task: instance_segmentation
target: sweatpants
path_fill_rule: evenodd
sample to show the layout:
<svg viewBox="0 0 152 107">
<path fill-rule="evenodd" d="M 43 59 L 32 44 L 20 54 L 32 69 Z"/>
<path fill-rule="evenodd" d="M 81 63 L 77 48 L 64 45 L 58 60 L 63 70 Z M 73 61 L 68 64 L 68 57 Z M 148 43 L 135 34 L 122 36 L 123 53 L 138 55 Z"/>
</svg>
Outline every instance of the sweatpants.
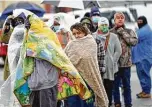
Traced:
<svg viewBox="0 0 152 107">
<path fill-rule="evenodd" d="M 56 107 L 57 105 L 57 89 L 58 91 L 57 86 L 54 86 L 54 87 L 46 89 L 44 89 L 36 91 L 32 91 L 32 93 L 30 95 L 30 105 L 33 107 Z"/>
</svg>

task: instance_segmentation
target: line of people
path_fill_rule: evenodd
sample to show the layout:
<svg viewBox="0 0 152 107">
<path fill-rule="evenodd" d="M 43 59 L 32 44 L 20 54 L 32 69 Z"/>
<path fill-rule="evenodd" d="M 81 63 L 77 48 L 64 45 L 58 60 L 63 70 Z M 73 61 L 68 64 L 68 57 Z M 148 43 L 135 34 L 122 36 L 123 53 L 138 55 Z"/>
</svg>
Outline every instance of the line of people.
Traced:
<svg viewBox="0 0 152 107">
<path fill-rule="evenodd" d="M 98 60 L 99 68 L 105 68 L 105 72 L 101 69 L 100 71 L 103 79 L 105 89 L 108 97 L 109 103 L 108 107 L 112 106 L 112 101 L 113 96 L 114 98 L 115 107 L 121 107 L 120 94 L 119 89 L 121 82 L 124 90 L 124 101 L 125 107 L 132 107 L 131 90 L 130 82 L 131 72 L 132 61 L 131 58 L 131 48 L 137 44 L 138 40 L 136 34 L 133 30 L 126 28 L 124 24 L 125 22 L 125 17 L 123 13 L 119 12 L 114 15 L 114 19 L 115 25 L 112 29 L 109 29 L 109 22 L 107 18 L 103 17 L 100 16 L 100 12 L 98 8 L 97 7 L 93 7 L 90 14 L 90 18 L 95 28 L 95 30 L 91 30 L 89 26 L 90 31 L 93 31 L 92 34 L 96 41 L 98 45 Z M 100 54 L 101 56 L 104 50 L 105 54 L 105 65 L 100 62 L 104 62 L 101 59 Z M 101 42 L 102 46 L 101 47 L 99 42 Z M 84 22 L 82 20 L 82 23 L 86 23 Z"/>
</svg>

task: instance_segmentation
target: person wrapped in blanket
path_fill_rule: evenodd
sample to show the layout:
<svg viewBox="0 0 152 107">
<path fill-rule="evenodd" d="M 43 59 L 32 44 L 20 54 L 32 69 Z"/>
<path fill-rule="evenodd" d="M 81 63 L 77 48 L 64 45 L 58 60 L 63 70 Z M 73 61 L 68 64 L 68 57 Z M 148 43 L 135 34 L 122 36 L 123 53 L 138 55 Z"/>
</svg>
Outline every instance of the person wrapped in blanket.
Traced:
<svg viewBox="0 0 152 107">
<path fill-rule="evenodd" d="M 16 107 L 13 103 L 16 97 L 21 107 L 56 107 L 57 101 L 74 95 L 78 95 L 84 100 L 89 99 L 92 95 L 84 81 L 78 72 L 64 52 L 59 42 L 57 37 L 53 31 L 50 31 L 50 28 L 46 26 L 44 22 L 38 17 L 33 13 L 23 9 L 15 9 L 13 12 L 14 21 L 17 17 L 18 18 L 24 21 L 24 24 L 19 21 L 15 21 L 17 26 L 14 29 L 10 39 L 9 44 L 13 44 L 8 47 L 10 50 L 8 55 L 13 57 L 8 57 L 10 68 L 10 75 L 8 79 L 4 83 L 0 89 L 1 96 L 0 97 L 0 105 L 8 107 Z M 17 55 L 18 57 L 14 56 Z"/>
<path fill-rule="evenodd" d="M 7 17 L 3 25 L 2 31 L 2 35 L 0 37 L 0 41 L 3 45 L 4 47 L 5 45 L 5 50 L 2 51 L 6 51 L 7 54 L 7 48 L 7 47 L 10 37 L 12 33 L 14 25 L 13 27 L 12 25 L 12 21 L 13 17 L 11 15 Z M 7 55 L 8 54 L 2 56 L 4 61 L 5 61 L 4 66 L 4 77 L 3 77 L 5 81 L 7 79 L 10 73 L 8 63 L 8 59 Z"/>
<path fill-rule="evenodd" d="M 75 38 L 71 35 L 70 28 L 71 25 L 74 24 L 75 21 L 74 16 L 70 15 L 66 13 L 58 13 L 51 17 L 47 23 L 49 27 L 50 26 L 51 29 L 56 33 L 60 43 L 63 49 L 64 49 L 67 44 L 69 41 L 74 39 Z"/>
<path fill-rule="evenodd" d="M 77 96 L 72 96 L 67 98 L 68 102 L 68 107 L 108 107 L 108 101 L 107 97 L 103 84 L 100 73 L 97 58 L 97 45 L 93 37 L 89 33 L 88 29 L 81 23 L 77 23 L 71 26 L 71 30 L 76 39 L 69 42 L 65 48 L 65 52 L 70 59 L 73 64 L 82 76 L 88 86 L 94 95 L 95 99 L 95 102 L 93 97 L 92 100 L 83 100 L 76 95 Z"/>
<path fill-rule="evenodd" d="M 100 40 L 96 38 L 95 39 L 95 40 L 97 44 L 97 53 L 98 61 L 99 69 L 102 77 L 103 79 L 103 75 L 105 72 L 105 52 L 104 47 L 101 40 Z M 93 28 L 93 24 L 91 19 L 86 17 L 82 18 L 80 22 L 81 22 L 83 26 L 87 27 L 92 35 L 94 35 L 93 30 L 92 32 Z"/>
</svg>

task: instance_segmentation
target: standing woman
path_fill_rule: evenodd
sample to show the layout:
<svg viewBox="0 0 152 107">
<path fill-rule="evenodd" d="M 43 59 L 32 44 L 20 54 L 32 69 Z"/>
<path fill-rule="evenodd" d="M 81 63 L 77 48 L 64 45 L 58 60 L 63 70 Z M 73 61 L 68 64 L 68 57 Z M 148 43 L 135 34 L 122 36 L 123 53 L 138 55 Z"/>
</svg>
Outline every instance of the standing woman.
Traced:
<svg viewBox="0 0 152 107">
<path fill-rule="evenodd" d="M 79 72 L 83 78 L 86 82 L 90 89 L 91 90 L 93 91 L 95 98 L 95 103 L 97 107 L 108 107 L 108 101 L 102 81 L 100 74 L 99 68 L 97 60 L 97 45 L 93 37 L 88 33 L 88 29 L 81 24 L 82 23 L 77 23 L 71 26 L 71 30 L 76 39 L 77 40 L 70 41 L 67 45 L 65 49 L 65 52 L 70 59 L 73 64 Z M 87 103 L 85 102 L 87 101 L 82 101 L 78 96 L 74 96 L 67 99 L 68 101 L 68 107 L 94 107 L 93 102 Z"/>
<path fill-rule="evenodd" d="M 112 93 L 114 82 L 114 75 L 117 71 L 118 73 L 118 66 L 117 64 L 120 56 L 122 52 L 121 45 L 118 38 L 116 34 L 109 32 L 109 22 L 107 18 L 103 17 L 101 17 L 98 23 L 98 28 L 96 33 L 94 33 L 94 35 L 95 39 L 96 39 L 102 42 L 104 46 L 105 54 L 105 64 L 106 62 L 105 73 L 103 74 L 104 84 L 105 90 L 106 90 L 109 101 L 109 107 L 112 105 Z"/>
</svg>

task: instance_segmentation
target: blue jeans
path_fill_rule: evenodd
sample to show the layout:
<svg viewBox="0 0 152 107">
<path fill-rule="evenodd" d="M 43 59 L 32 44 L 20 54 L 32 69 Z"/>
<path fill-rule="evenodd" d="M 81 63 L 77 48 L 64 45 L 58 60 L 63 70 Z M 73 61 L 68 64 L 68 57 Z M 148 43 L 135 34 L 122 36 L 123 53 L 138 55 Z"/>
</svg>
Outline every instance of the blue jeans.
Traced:
<svg viewBox="0 0 152 107">
<path fill-rule="evenodd" d="M 86 101 L 81 99 L 78 95 L 76 95 L 74 96 L 68 97 L 67 100 L 67 106 L 70 107 L 94 107 L 94 103 L 93 102 L 91 103 L 86 103 Z"/>
<path fill-rule="evenodd" d="M 121 81 L 124 89 L 124 99 L 125 105 L 129 105 L 128 106 L 132 105 L 131 90 L 130 82 L 131 74 L 131 67 L 123 67 L 118 69 L 120 70 L 116 73 L 115 73 L 114 88 L 114 100 L 115 104 L 121 104 L 120 99 L 120 94 L 119 89 L 120 83 Z"/>
<path fill-rule="evenodd" d="M 144 92 L 148 94 L 150 94 L 151 90 L 151 78 L 150 74 L 151 64 L 148 62 L 150 61 L 144 60 L 142 62 L 136 63 L 137 74 L 139 79 L 142 90 Z"/>
</svg>

